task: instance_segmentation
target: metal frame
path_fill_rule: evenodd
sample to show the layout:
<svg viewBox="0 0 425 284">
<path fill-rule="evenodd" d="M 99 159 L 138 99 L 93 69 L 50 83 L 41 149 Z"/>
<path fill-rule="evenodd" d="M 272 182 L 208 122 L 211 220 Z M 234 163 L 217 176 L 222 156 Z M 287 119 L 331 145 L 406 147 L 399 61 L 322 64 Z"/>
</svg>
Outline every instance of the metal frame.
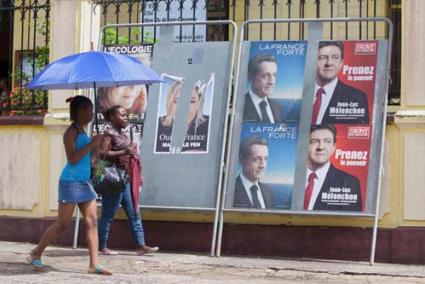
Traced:
<svg viewBox="0 0 425 284">
<path fill-rule="evenodd" d="M 231 53 L 229 79 L 226 105 L 225 120 L 224 125 L 228 125 L 230 100 L 232 92 L 232 85 L 235 56 L 237 32 L 238 28 L 235 22 L 230 20 L 216 20 L 214 21 L 196 21 L 174 22 L 159 22 L 145 23 L 123 24 L 112 24 L 103 26 L 99 35 L 98 50 L 102 50 L 103 46 L 102 42 L 104 31 L 108 28 L 129 28 L 136 27 L 179 26 L 212 25 L 227 25 L 229 28 L 232 27 L 232 49 Z M 222 188 L 223 174 L 227 136 L 228 127 L 225 127 L 223 134 L 222 147 L 220 159 L 220 164 L 217 188 L 216 204 L 215 208 L 180 207 L 152 206 L 142 206 L 144 208 L 178 210 L 195 211 L 214 212 L 213 233 L 212 237 L 210 255 L 214 256 L 216 249 L 216 241 L 218 226 L 218 216 L 220 209 L 220 202 L 222 198 Z M 77 246 L 79 215 L 80 217 L 79 210 L 77 210 L 76 223 L 74 229 L 73 249 Z"/>
<path fill-rule="evenodd" d="M 381 178 L 383 170 L 382 164 L 384 152 L 385 127 L 386 123 L 387 104 L 386 102 L 382 114 L 375 115 L 383 115 L 382 120 L 382 131 L 379 143 L 380 149 L 378 165 L 379 165 L 375 210 L 374 214 L 345 213 L 333 212 L 310 212 L 300 211 L 278 210 L 259 210 L 237 209 L 225 209 L 225 198 L 227 191 L 228 175 L 230 158 L 231 152 L 235 149 L 232 149 L 233 132 L 235 117 L 235 107 L 232 111 L 230 125 L 231 125 L 228 142 L 229 150 L 227 154 L 225 162 L 226 164 L 225 169 L 226 175 L 224 181 L 223 197 L 221 201 L 220 212 L 217 249 L 216 256 L 221 256 L 221 244 L 223 231 L 224 217 L 224 212 L 235 212 L 275 214 L 308 215 L 344 216 L 351 217 L 374 217 L 374 222 L 372 236 L 370 259 L 370 265 L 374 264 L 379 213 L 379 206 L 381 187 Z M 383 90 L 386 97 L 388 97 L 388 93 L 390 77 L 391 57 L 391 52 L 393 36 L 393 24 L 389 19 L 384 17 L 366 18 L 355 17 L 353 18 L 322 18 L 318 19 L 314 18 L 284 19 L 254 19 L 243 22 L 240 28 L 238 58 L 234 91 L 234 98 L 233 105 L 236 106 L 241 61 L 242 43 L 244 40 L 244 32 L 249 24 L 278 23 L 310 23 L 359 22 L 383 22 L 387 24 L 388 28 L 388 45 L 386 63 L 386 83 Z"/>
</svg>

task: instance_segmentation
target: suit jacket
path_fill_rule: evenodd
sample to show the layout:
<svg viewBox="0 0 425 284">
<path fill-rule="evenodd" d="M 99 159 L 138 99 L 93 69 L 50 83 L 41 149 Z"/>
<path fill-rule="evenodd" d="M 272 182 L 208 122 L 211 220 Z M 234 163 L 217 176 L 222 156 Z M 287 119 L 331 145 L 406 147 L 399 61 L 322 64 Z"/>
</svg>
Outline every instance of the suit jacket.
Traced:
<svg viewBox="0 0 425 284">
<path fill-rule="evenodd" d="M 253 207 L 242 183 L 240 176 L 239 175 L 236 179 L 235 184 L 235 190 L 234 194 L 233 207 L 252 208 L 254 208 Z M 275 207 L 274 206 L 274 194 L 272 190 L 266 184 L 262 183 L 259 182 L 259 186 L 264 200 L 265 206 L 266 209 Z"/>
<path fill-rule="evenodd" d="M 259 115 L 255 106 L 248 92 L 245 96 L 245 100 L 243 116 L 243 121 L 262 122 L 261 116 Z M 275 123 L 282 123 L 283 121 L 283 107 L 273 99 L 268 98 L 268 100 L 273 116 Z"/>
<path fill-rule="evenodd" d="M 348 173 L 340 170 L 336 168 L 331 164 L 319 194 L 314 205 L 313 210 L 345 211 L 362 211 L 362 202 L 360 184 L 359 180 L 355 177 Z M 343 198 L 348 196 L 357 197 L 357 200 L 348 198 Z"/>
<path fill-rule="evenodd" d="M 365 93 L 360 90 L 350 86 L 338 80 L 338 81 L 331 99 L 322 120 L 321 124 L 369 124 L 369 117 L 368 102 Z M 332 113 L 331 109 L 337 110 L 352 109 L 364 109 L 364 114 L 352 114 Z"/>
</svg>

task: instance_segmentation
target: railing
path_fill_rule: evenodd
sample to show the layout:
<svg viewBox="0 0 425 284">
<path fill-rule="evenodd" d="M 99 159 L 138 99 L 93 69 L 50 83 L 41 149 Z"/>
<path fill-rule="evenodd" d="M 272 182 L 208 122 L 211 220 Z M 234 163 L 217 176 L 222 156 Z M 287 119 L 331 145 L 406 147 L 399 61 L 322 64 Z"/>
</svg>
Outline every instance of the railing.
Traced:
<svg viewBox="0 0 425 284">
<path fill-rule="evenodd" d="M 389 93 L 389 104 L 398 104 L 400 100 L 401 58 L 401 0 L 232 0 L 146 0 L 142 1 L 130 0 L 96 0 L 95 4 L 101 7 L 102 19 L 101 27 L 106 24 L 131 23 L 154 21 L 211 20 L 233 20 L 238 23 L 251 19 L 345 17 L 375 17 L 380 16 L 389 17 L 394 23 L 394 39 L 392 59 L 391 82 Z M 21 87 L 47 64 L 49 56 L 50 0 L 0 0 L 0 35 L 7 44 L 0 48 L 0 115 L 43 114 L 47 108 L 47 93 L 40 91 L 27 91 Z M 273 40 L 304 39 L 306 34 L 303 24 L 261 24 L 257 27 L 248 28 L 244 31 L 246 40 L 267 39 Z M 327 38 L 351 39 L 349 38 L 373 39 L 385 37 L 385 29 L 377 24 L 342 23 L 337 25 L 331 23 L 327 30 Z M 115 44 L 145 43 L 157 41 L 155 30 L 145 30 L 138 28 L 127 28 L 123 29 L 112 29 L 105 32 L 104 43 Z M 227 41 L 232 36 L 224 26 L 207 26 L 205 41 Z M 182 36 L 180 41 L 197 41 L 194 28 L 193 36 L 187 39 Z"/>
<path fill-rule="evenodd" d="M 50 0 L 36 0 L 6 1 L 4 0 L 0 2 L 0 25 L 2 32 L 3 42 L 8 42 L 7 51 L 3 49 L 0 53 L 3 58 L 8 59 L 1 61 L 0 74 L 0 115 L 43 115 L 47 110 L 47 93 L 43 91 L 30 91 L 22 87 L 39 71 L 48 64 L 49 52 Z"/>
<path fill-rule="evenodd" d="M 319 18 L 364 17 L 388 17 L 393 21 L 395 28 L 391 74 L 392 82 L 389 92 L 389 104 L 399 104 L 400 98 L 401 35 L 401 0 L 262 0 L 147 0 L 143 1 L 125 0 L 118 1 L 108 0 L 99 1 L 95 2 L 102 7 L 102 25 L 111 24 L 144 22 L 153 20 L 164 21 L 197 20 L 201 17 L 206 17 L 202 20 L 218 20 L 229 19 L 239 23 L 250 19 L 303 18 Z M 289 40 L 304 39 L 306 31 L 303 23 L 286 23 L 284 24 L 260 24 L 256 27 L 244 30 L 245 40 Z M 330 24 L 325 35 L 330 39 L 378 39 L 387 37 L 385 27 L 377 23 L 347 23 Z M 145 31 L 127 29 L 107 30 L 103 43 L 116 44 L 155 42 L 155 33 L 147 35 Z M 222 27 L 208 27 L 206 41 L 219 41 L 228 40 L 230 36 L 228 31 Z M 195 42 L 195 36 L 191 39 Z"/>
</svg>

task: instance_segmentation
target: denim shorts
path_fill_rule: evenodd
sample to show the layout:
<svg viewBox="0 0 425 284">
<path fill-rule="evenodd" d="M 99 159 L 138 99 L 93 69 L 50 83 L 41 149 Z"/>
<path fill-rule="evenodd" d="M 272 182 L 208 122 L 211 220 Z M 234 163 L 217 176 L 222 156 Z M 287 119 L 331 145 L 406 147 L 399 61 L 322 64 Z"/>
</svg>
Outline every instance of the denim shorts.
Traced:
<svg viewBox="0 0 425 284">
<path fill-rule="evenodd" d="M 91 184 L 87 181 L 65 181 L 59 180 L 59 186 L 58 203 L 82 203 L 96 199 L 97 196 Z"/>
</svg>

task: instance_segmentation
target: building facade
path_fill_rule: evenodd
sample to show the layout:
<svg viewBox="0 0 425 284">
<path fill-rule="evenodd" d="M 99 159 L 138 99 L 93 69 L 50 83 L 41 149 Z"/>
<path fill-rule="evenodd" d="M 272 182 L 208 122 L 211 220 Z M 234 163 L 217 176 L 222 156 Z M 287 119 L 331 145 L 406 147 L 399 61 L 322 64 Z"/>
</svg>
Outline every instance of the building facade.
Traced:
<svg viewBox="0 0 425 284">
<path fill-rule="evenodd" d="M 2 112 L 0 118 L 0 148 L 2 160 L 0 164 L 0 226 L 7 228 L 0 233 L 1 240 L 36 242 L 57 213 L 57 181 L 66 159 L 62 143 L 62 133 L 69 123 L 65 98 L 74 95 L 74 91 L 58 91 L 27 93 L 21 86 L 49 61 L 71 54 L 97 48 L 100 29 L 104 24 L 113 23 L 143 22 L 148 16 L 149 1 L 100 1 L 78 0 L 32 1 L 0 1 L 2 36 L 9 44 L 0 49 L 1 76 L 8 78 L 7 98 L 2 96 Z M 218 1 L 208 1 L 204 7 L 206 20 L 230 19 L 240 25 L 244 20 L 262 18 L 390 17 L 395 25 L 391 74 L 392 80 L 389 96 L 385 143 L 385 154 L 376 260 L 388 262 L 423 263 L 425 252 L 421 240 L 425 233 L 425 207 L 421 204 L 425 197 L 425 162 L 420 157 L 424 153 L 425 125 L 425 100 L 422 92 L 421 68 L 423 59 L 420 54 L 425 42 L 422 32 L 425 23 L 421 16 L 425 9 L 425 2 L 418 0 L 391 1 L 385 0 L 333 1 Z M 290 257 L 312 257 L 338 259 L 365 260 L 369 258 L 373 219 L 330 216 L 244 213 L 226 213 L 221 254 L 268 255 Z M 214 214 L 209 212 L 144 209 L 143 215 L 148 241 L 160 245 L 164 250 L 209 252 Z M 328 27 L 329 38 L 353 38 L 370 39 L 386 37 L 386 27 L 370 24 Z M 248 40 L 303 39 L 305 31 L 301 25 L 292 24 L 282 31 L 270 25 L 254 27 L 245 32 Z M 130 234 L 117 234 L 118 230 L 127 231 L 123 212 L 120 212 L 111 234 L 111 246 L 129 248 L 132 243 Z M 146 39 L 131 31 L 109 34 L 111 43 L 123 43 Z M 207 41 L 228 40 L 234 35 L 220 27 L 207 28 Z M 65 245 L 71 245 L 73 226 L 70 226 L 58 243 Z M 165 9 L 168 20 L 172 19 L 170 9 Z M 192 11 L 198 11 L 192 2 Z"/>
</svg>

